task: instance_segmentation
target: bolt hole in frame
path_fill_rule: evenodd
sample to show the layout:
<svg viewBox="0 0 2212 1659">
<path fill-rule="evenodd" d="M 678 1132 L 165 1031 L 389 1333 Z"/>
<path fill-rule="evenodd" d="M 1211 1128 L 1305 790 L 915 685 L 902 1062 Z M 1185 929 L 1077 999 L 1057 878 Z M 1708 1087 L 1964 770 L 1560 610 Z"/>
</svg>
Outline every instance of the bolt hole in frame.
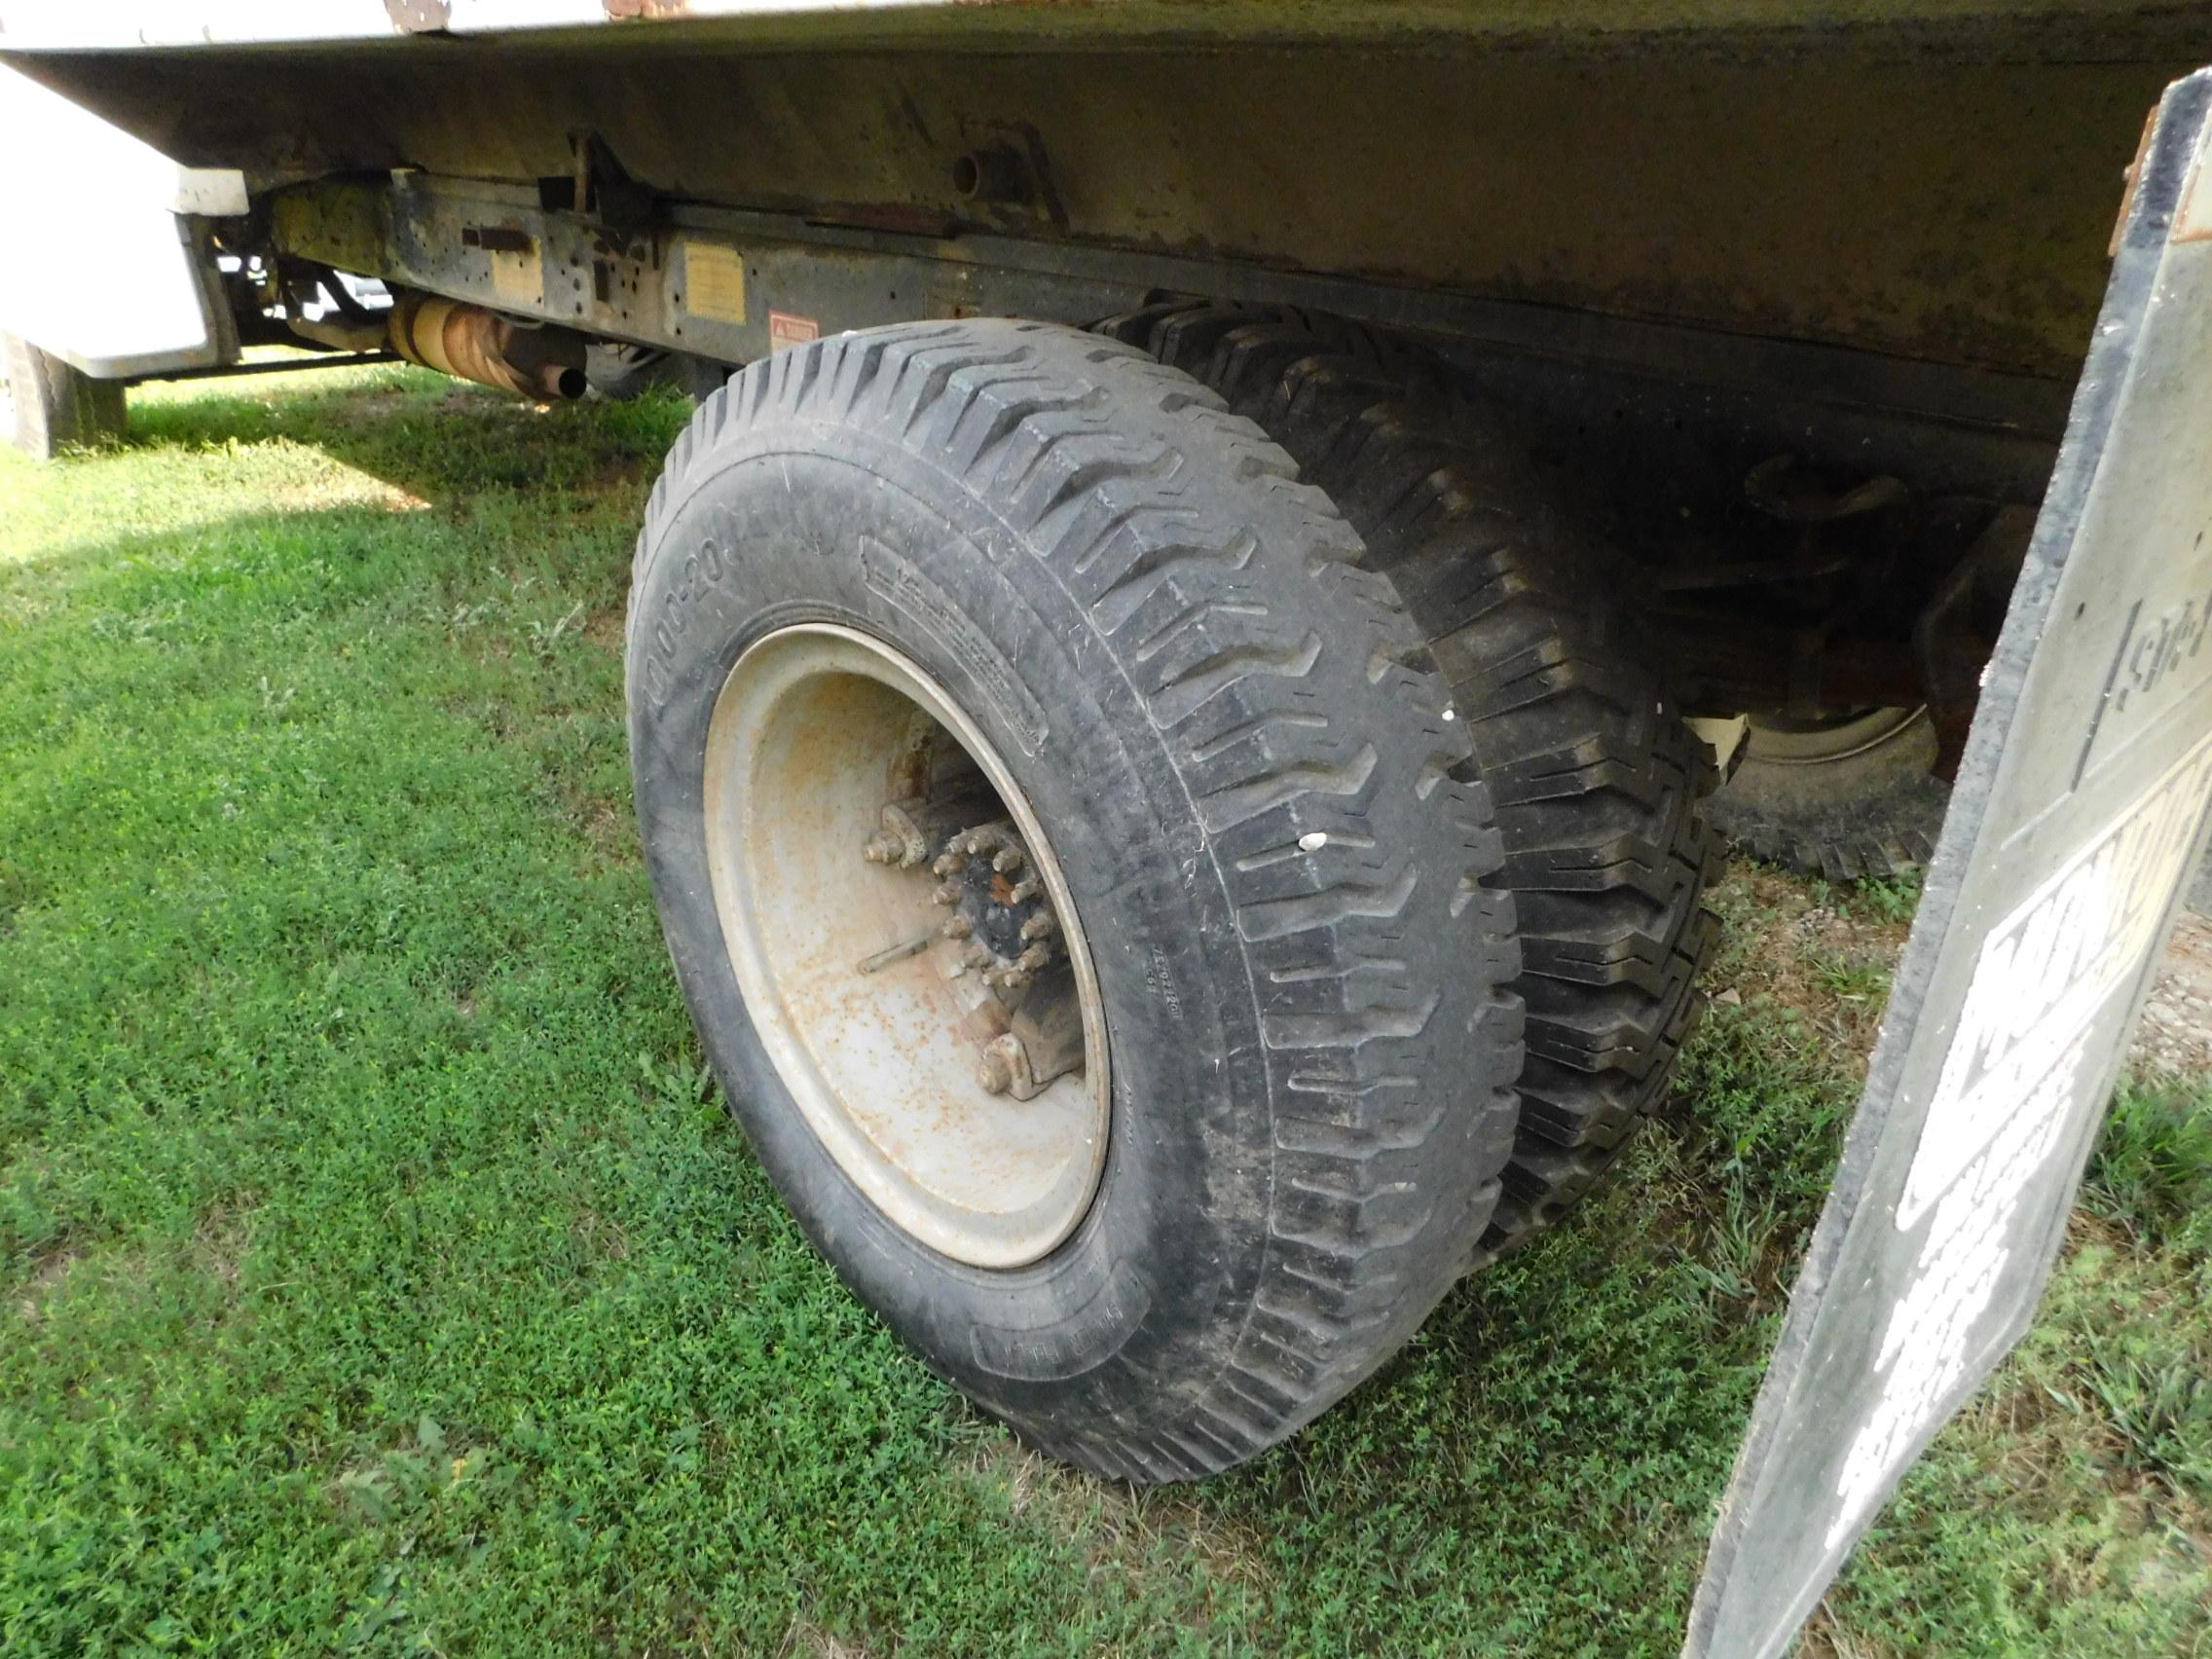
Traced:
<svg viewBox="0 0 2212 1659">
<path fill-rule="evenodd" d="M 1691 1618 L 1684 1655 L 1758 1659 L 1784 1652 L 1906 1468 L 2025 1331 L 2043 1290 L 2133 1025 L 2212 811 L 2212 477 L 2193 461 L 2212 373 L 2212 69 L 2168 88 L 2133 173 L 2107 292 L 2045 504 L 1984 687 L 1936 855 L 1834 1185 L 1811 1242 L 1719 1518 Z"/>
</svg>

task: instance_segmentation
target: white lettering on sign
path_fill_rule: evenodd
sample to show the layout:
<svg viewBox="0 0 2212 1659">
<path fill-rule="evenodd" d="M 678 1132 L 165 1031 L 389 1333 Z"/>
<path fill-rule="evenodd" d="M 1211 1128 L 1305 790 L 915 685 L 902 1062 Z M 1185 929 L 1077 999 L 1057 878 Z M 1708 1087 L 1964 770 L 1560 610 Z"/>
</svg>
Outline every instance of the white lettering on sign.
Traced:
<svg viewBox="0 0 2212 1659">
<path fill-rule="evenodd" d="M 2212 738 L 2180 761 L 2121 819 L 2081 852 L 1991 932 L 1982 946 L 1896 1215 L 1899 1229 L 1910 1228 L 1973 1161 L 2120 988 L 2140 972 L 2195 838 L 2212 787 Z"/>
<path fill-rule="evenodd" d="M 1911 1455 L 1918 1436 L 1942 1408 L 1972 1355 L 1972 1333 L 1996 1292 L 2012 1245 L 2011 1230 L 2027 1185 L 2058 1141 L 2075 1100 L 2085 1045 L 2079 1034 L 2016 1108 L 1942 1198 L 1916 1260 L 1911 1285 L 1894 1305 L 1876 1360 L 1876 1370 L 1887 1374 L 1873 1412 L 1855 1437 L 1838 1479 L 1839 1507 L 1826 1533 L 1828 1548 L 1841 1542 L 1882 1496 L 1892 1476 Z"/>
<path fill-rule="evenodd" d="M 2087 1108 L 2103 1068 L 2085 1062 L 2107 1047 L 2090 1041 L 2099 1015 L 2141 977 L 2187 864 L 2212 793 L 2212 739 L 2208 738 L 1988 935 L 1979 954 L 1895 1218 L 1900 1231 L 1934 1210 L 1908 1283 L 1892 1308 L 1873 1365 L 1884 1380 L 1874 1408 L 1852 1441 L 1836 1483 L 1839 1507 L 1825 1535 L 1830 1548 L 1851 1535 L 1934 1421 L 1975 1354 L 1975 1328 L 1993 1302 L 2012 1251 L 2022 1200 L 2037 1172 Z"/>
</svg>

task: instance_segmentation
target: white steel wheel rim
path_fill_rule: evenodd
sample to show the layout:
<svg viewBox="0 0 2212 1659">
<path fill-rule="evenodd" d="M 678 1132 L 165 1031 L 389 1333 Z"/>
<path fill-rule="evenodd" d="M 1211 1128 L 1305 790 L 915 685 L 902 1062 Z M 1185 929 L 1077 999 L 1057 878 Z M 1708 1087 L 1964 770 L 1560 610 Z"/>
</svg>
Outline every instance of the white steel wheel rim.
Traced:
<svg viewBox="0 0 2212 1659">
<path fill-rule="evenodd" d="M 1769 717 L 1751 716 L 1746 739 L 1748 759 L 1774 765 L 1808 766 L 1830 764 L 1850 758 L 1906 737 L 1930 719 L 1926 707 L 1876 708 L 1858 715 L 1827 720 L 1790 721 Z"/>
<path fill-rule="evenodd" d="M 849 628 L 811 622 L 780 629 L 749 647 L 732 668 L 710 718 L 704 783 L 706 845 L 717 914 L 748 1014 L 781 1081 L 822 1148 L 886 1217 L 918 1241 L 950 1258 L 983 1268 L 1009 1269 L 1041 1259 L 1076 1230 L 1096 1193 L 1110 1128 L 1107 1047 L 1095 974 L 1063 873 L 1033 809 L 982 731 L 920 667 L 887 644 Z M 860 850 L 875 828 L 895 752 L 920 712 L 936 721 L 981 770 L 1024 842 L 1058 922 L 1081 1009 L 1083 1064 L 1025 1101 L 988 1090 L 978 1076 L 978 1056 L 994 1016 L 953 940 L 940 939 L 865 973 L 860 964 L 916 940 L 942 920 L 927 871 L 865 863 Z"/>
</svg>

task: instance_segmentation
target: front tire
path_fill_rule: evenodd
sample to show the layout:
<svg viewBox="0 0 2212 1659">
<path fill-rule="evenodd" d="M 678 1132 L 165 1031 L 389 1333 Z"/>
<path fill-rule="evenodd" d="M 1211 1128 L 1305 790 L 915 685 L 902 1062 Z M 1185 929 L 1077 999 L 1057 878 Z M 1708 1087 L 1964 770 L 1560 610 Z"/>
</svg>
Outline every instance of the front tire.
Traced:
<svg viewBox="0 0 2212 1659">
<path fill-rule="evenodd" d="M 977 321 L 876 330 L 793 348 L 748 369 L 701 408 L 655 489 L 637 558 L 628 653 L 631 745 L 643 838 L 677 975 L 733 1109 L 801 1224 L 849 1284 L 945 1378 L 1048 1451 L 1097 1472 L 1143 1482 L 1198 1477 L 1248 1458 L 1306 1423 L 1382 1364 L 1467 1265 L 1499 1196 L 1521 1051 L 1509 902 L 1483 887 L 1502 849 L 1434 666 L 1351 531 L 1275 447 L 1189 378 L 1118 344 L 1051 326 Z M 996 807 L 1045 838 L 1092 962 L 1110 1084 L 1105 1150 L 1081 1211 L 998 1251 L 919 1216 L 835 1125 L 825 1134 L 817 1080 L 844 1066 L 887 1017 L 840 944 L 805 978 L 806 934 L 753 939 L 732 891 L 823 893 L 832 877 L 759 850 L 763 838 L 850 848 L 851 882 L 892 918 L 959 848 L 934 839 L 909 869 L 865 810 L 874 764 L 835 753 L 865 712 L 781 736 L 757 663 L 811 629 L 911 667 L 929 754 L 956 716 L 965 759 L 999 783 Z M 1004 1098 L 898 1063 L 944 1039 L 922 1012 L 957 977 L 958 950 L 892 941 L 908 994 L 894 1043 L 875 1045 L 876 1107 L 970 1133 Z M 996 1200 L 924 1147 L 905 1173 L 957 1215 Z M 717 755 L 717 708 L 760 703 L 746 755 Z M 886 708 L 877 689 L 821 684 L 820 707 Z M 836 895 L 820 919 L 878 913 Z M 737 837 L 709 827 L 732 812 L 754 828 Z"/>
<path fill-rule="evenodd" d="M 14 335 L 0 334 L 0 435 L 14 448 L 38 461 L 52 461 L 71 449 L 86 448 L 122 437 L 126 424 L 126 388 L 120 382 L 94 380 L 69 363 Z"/>
</svg>

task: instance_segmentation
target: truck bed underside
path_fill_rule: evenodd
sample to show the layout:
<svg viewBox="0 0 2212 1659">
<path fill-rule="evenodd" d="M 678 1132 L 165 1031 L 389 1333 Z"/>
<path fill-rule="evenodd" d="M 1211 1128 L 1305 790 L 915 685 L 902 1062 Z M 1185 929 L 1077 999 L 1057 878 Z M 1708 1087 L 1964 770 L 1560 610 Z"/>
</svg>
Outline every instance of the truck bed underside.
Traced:
<svg viewBox="0 0 2212 1659">
<path fill-rule="evenodd" d="M 2064 379 L 2080 361 L 2104 279 L 2106 242 L 2146 109 L 2188 59 L 2171 24 L 2137 21 L 2126 30 L 2058 22 L 1847 31 L 1830 28 L 1235 46 L 1198 42 L 1025 50 L 1002 25 L 979 46 L 762 51 L 702 22 L 533 37 L 410 36 L 354 44 L 34 55 L 22 65 L 191 164 L 242 167 L 256 186 L 394 170 L 523 185 L 571 176 L 585 141 L 659 203 L 740 208 L 938 240 L 966 235 L 1204 258 L 1491 300 L 1510 300 Z M 993 182 L 991 158 L 1014 157 L 1016 178 Z"/>
</svg>

